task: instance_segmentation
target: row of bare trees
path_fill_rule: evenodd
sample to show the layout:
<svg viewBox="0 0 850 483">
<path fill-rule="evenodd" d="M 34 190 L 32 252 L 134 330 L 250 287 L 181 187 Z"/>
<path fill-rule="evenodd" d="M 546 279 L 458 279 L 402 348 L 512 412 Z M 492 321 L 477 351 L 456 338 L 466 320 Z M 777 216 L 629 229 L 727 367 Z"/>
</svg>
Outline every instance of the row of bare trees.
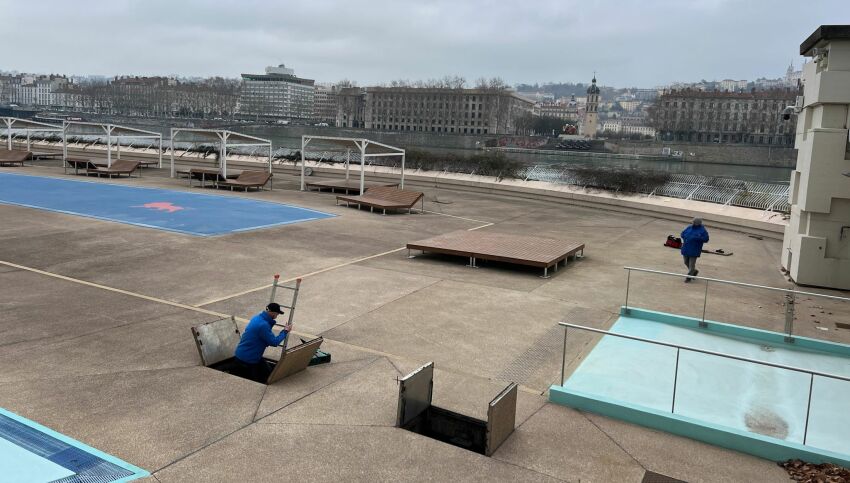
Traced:
<svg viewBox="0 0 850 483">
<path fill-rule="evenodd" d="M 398 87 L 421 88 L 460 89 L 464 89 L 470 86 L 464 77 L 456 75 L 448 75 L 438 79 L 416 80 L 398 79 L 384 84 L 380 84 L 379 87 Z M 493 77 L 491 78 L 479 77 L 471 86 L 476 89 L 489 90 L 506 90 L 509 86 L 504 80 L 499 77 Z"/>
</svg>

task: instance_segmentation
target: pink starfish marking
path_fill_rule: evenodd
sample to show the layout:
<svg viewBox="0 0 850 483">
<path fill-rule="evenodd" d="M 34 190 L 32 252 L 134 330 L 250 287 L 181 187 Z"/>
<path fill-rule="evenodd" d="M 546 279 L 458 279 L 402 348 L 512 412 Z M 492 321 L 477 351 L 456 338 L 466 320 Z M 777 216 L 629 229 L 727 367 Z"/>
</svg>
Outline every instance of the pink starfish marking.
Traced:
<svg viewBox="0 0 850 483">
<path fill-rule="evenodd" d="M 173 213 L 185 209 L 184 207 L 174 205 L 170 202 L 150 202 L 143 205 L 140 207 L 162 211 L 166 211 L 169 213 Z"/>
</svg>

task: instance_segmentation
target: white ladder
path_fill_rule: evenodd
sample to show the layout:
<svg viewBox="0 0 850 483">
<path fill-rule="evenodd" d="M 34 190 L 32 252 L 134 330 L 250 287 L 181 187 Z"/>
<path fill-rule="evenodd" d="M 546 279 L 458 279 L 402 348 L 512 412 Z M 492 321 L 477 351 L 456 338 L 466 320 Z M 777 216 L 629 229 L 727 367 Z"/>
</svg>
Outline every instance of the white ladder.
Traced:
<svg viewBox="0 0 850 483">
<path fill-rule="evenodd" d="M 300 278 L 296 279 L 294 286 L 288 285 L 282 285 L 279 283 L 280 275 L 276 274 L 273 281 L 269 303 L 275 302 L 276 293 L 278 288 L 280 288 L 292 291 L 292 297 L 290 305 L 280 304 L 279 305 L 289 310 L 287 325 L 291 324 L 293 320 L 298 295 L 302 279 Z M 285 353 L 287 347 L 289 334 L 288 333 L 283 342 L 282 348 Z M 275 326 L 283 326 L 282 324 L 276 323 Z"/>
</svg>

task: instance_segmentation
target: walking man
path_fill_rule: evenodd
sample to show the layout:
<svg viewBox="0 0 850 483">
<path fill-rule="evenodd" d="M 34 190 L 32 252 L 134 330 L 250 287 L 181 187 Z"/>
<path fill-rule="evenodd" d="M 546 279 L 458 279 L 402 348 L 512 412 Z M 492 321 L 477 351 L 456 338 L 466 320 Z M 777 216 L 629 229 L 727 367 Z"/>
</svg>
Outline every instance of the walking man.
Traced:
<svg viewBox="0 0 850 483">
<path fill-rule="evenodd" d="M 235 359 L 245 372 L 249 379 L 265 384 L 271 372 L 271 368 L 262 357 L 265 350 L 268 346 L 277 347 L 282 343 L 292 328 L 291 324 L 285 325 L 282 331 L 277 336 L 272 332 L 272 328 L 275 324 L 275 320 L 283 311 L 278 303 L 273 303 L 268 304 L 265 310 L 252 318 L 246 328 L 235 351 Z"/>
<path fill-rule="evenodd" d="M 696 261 L 701 255 L 703 244 L 709 242 L 709 233 L 703 225 L 701 218 L 694 218 L 691 225 L 682 230 L 681 237 L 683 241 L 681 249 L 681 253 L 683 257 L 684 263 L 688 269 L 688 273 L 689 277 L 685 278 L 685 283 L 693 281 L 690 276 L 697 276 L 699 272 L 696 268 Z"/>
</svg>

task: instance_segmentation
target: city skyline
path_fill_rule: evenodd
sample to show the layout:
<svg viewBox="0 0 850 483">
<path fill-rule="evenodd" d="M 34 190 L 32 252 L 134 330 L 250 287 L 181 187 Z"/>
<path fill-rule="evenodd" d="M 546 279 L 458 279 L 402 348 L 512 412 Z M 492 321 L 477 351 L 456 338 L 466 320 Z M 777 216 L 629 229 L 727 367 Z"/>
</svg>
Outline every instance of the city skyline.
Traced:
<svg viewBox="0 0 850 483">
<path fill-rule="evenodd" d="M 458 5 L 437 1 L 411 6 L 395 4 L 316 2 L 309 5 L 266 5 L 260 2 L 227 2 L 213 6 L 195 1 L 167 7 L 165 2 L 76 2 L 72 4 L 47 1 L 22 9 L 9 0 L 0 0 L 0 7 L 10 17 L 1 36 L 7 45 L 22 45 L 8 50 L 0 69 L 8 71 L 112 76 L 119 75 L 204 77 L 217 76 L 233 78 L 282 62 L 301 76 L 329 83 L 345 78 L 367 86 L 399 79 L 422 80 L 460 74 L 472 85 L 478 77 L 502 77 L 508 84 L 560 82 L 587 83 L 592 72 L 596 71 L 602 85 L 622 87 L 652 87 L 671 83 L 781 76 L 790 62 L 799 67 L 798 44 L 816 25 L 838 23 L 850 10 L 844 1 L 824 1 L 799 12 L 791 2 L 742 2 L 730 0 L 708 0 L 684 4 L 666 1 L 603 5 L 578 2 L 543 3 L 525 10 L 473 1 Z M 51 33 L 19 42 L 32 32 L 32 18 L 38 18 L 39 31 Z M 794 22 L 786 21 L 792 10 Z M 81 25 L 99 27 L 81 30 Z"/>
</svg>

